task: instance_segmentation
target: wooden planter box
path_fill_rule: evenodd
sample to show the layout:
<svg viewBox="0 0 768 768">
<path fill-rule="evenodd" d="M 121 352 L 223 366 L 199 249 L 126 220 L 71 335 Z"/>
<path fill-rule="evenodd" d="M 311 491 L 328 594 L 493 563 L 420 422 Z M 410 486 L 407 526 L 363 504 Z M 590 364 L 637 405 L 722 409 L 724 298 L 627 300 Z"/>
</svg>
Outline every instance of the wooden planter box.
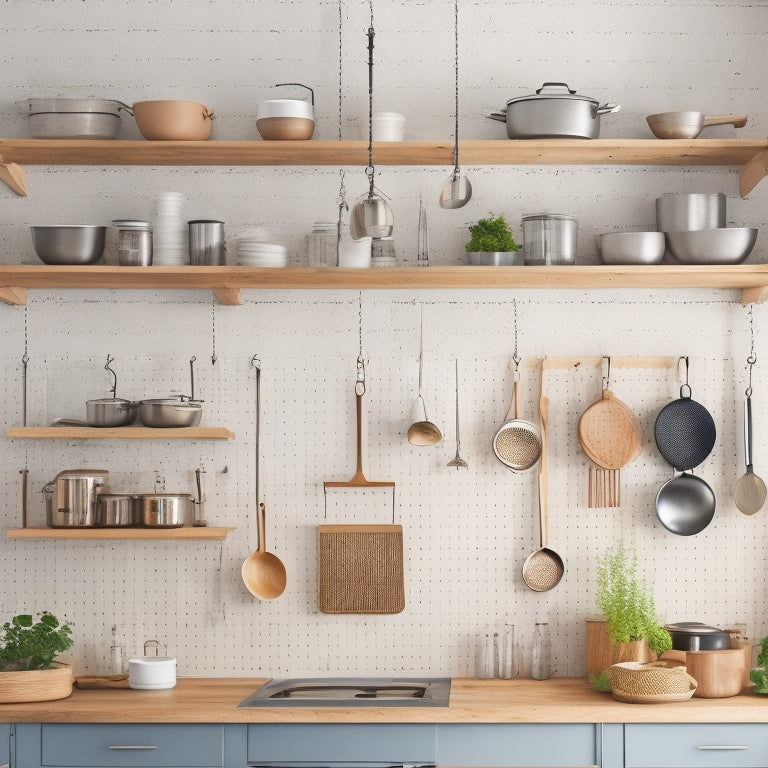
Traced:
<svg viewBox="0 0 768 768">
<path fill-rule="evenodd" d="M 71 695 L 74 681 L 73 671 L 71 665 L 55 662 L 48 669 L 5 672 L 0 672 L 0 703 L 17 703 L 56 700 L 65 698 Z"/>
<path fill-rule="evenodd" d="M 600 620 L 593 620 L 587 619 L 586 653 L 586 674 L 588 679 L 590 675 L 597 675 L 609 668 L 612 664 L 627 661 L 647 662 L 655 660 L 656 656 L 649 648 L 646 641 L 638 641 L 619 645 L 612 642 L 609 637 L 606 627 L 607 622 Z"/>
</svg>

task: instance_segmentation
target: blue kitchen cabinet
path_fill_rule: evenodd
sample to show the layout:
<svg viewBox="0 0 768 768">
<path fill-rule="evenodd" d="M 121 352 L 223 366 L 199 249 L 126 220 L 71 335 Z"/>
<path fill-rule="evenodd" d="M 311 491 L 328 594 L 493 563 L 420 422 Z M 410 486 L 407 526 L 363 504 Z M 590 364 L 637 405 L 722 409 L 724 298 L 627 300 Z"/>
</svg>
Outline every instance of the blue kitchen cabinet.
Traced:
<svg viewBox="0 0 768 768">
<path fill-rule="evenodd" d="M 472 766 L 479 768 L 486 766 L 504 767 L 529 766 L 533 768 L 540 766 L 562 766 L 566 767 L 601 766 L 605 768 L 622 768 L 621 726 L 582 723 L 540 724 L 521 723 L 517 724 L 447 724 L 438 726 L 438 762 L 439 766 Z"/>
<path fill-rule="evenodd" d="M 436 726 L 431 724 L 248 724 L 247 729 L 247 766 L 299 765 L 348 763 L 353 766 L 369 763 L 408 764 L 435 764 L 437 758 L 436 743 Z"/>
<path fill-rule="evenodd" d="M 625 768 L 768 768 L 768 724 L 757 723 L 741 724 L 721 724 L 628 724 L 624 725 L 625 759 Z"/>
<path fill-rule="evenodd" d="M 226 745 L 230 729 L 238 727 L 217 724 L 83 724 L 40 723 L 15 725 L 15 761 L 12 768 L 132 768 L 136 766 L 149 768 L 243 768 L 242 755 L 229 754 Z M 233 752 L 237 752 L 237 733 L 232 733 Z"/>
<path fill-rule="evenodd" d="M 10 724 L 6 724 L 0 723 L 0 766 L 7 766 L 10 762 Z"/>
</svg>

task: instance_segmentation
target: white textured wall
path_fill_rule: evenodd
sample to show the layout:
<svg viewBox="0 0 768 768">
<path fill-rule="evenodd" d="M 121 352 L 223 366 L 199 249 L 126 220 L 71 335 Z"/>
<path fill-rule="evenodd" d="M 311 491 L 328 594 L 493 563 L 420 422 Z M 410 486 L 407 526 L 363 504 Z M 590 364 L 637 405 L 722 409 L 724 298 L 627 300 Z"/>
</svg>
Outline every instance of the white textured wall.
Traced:
<svg viewBox="0 0 768 768">
<path fill-rule="evenodd" d="M 348 478 L 354 469 L 354 403 L 351 386 L 358 349 L 358 292 L 243 291 L 243 307 L 215 307 L 207 291 L 34 291 L 25 308 L 0 306 L 1 427 L 20 424 L 25 334 L 29 358 L 29 424 L 84 412 L 84 399 L 107 395 L 104 357 L 114 355 L 121 396 L 140 398 L 186 389 L 189 357 L 196 355 L 199 393 L 206 400 L 204 424 L 232 427 L 234 442 L 0 441 L 0 482 L 5 526 L 17 527 L 21 517 L 20 469 L 30 468 L 31 524 L 43 522 L 42 486 L 62 468 L 107 467 L 114 490 L 150 490 L 157 470 L 170 490 L 191 490 L 196 466 L 207 469 L 210 522 L 237 528 L 224 543 L 0 541 L 0 615 L 48 609 L 75 622 L 77 671 L 104 671 L 111 623 L 124 622 L 131 653 L 156 636 L 178 657 L 181 674 L 472 673 L 476 634 L 507 619 L 518 625 L 525 672 L 534 620 L 551 622 L 559 675 L 583 675 L 584 619 L 594 613 L 594 557 L 620 536 L 634 536 L 665 619 L 745 623 L 756 638 L 768 632 L 764 595 L 765 514 L 743 517 L 733 505 L 733 483 L 744 472 L 740 425 L 750 321 L 736 291 L 368 291 L 362 293 L 362 340 L 368 375 L 365 466 L 368 478 L 397 481 L 397 517 L 406 534 L 406 611 L 398 616 L 329 617 L 316 611 L 315 525 L 325 522 L 385 520 L 387 502 L 375 493 L 336 492 L 324 510 L 322 480 Z M 253 121 L 257 101 L 274 96 L 273 83 L 296 80 L 316 87 L 319 139 L 338 137 L 338 2 L 96 2 L 9 0 L 0 19 L 0 135 L 24 137 L 27 127 L 13 104 L 24 97 L 90 95 L 125 100 L 172 97 L 200 99 L 216 109 L 213 139 L 256 139 Z M 676 107 L 718 114 L 749 112 L 746 129 L 712 128 L 708 136 L 766 136 L 768 125 L 763 88 L 768 6 L 744 2 L 485 2 L 461 2 L 461 132 L 467 138 L 502 138 L 505 129 L 483 115 L 549 80 L 566 80 L 582 94 L 623 104 L 621 112 L 603 119 L 603 137 L 649 137 L 644 115 Z M 690 356 L 693 396 L 713 411 L 719 442 L 699 472 L 715 489 L 719 507 L 714 522 L 695 538 L 674 537 L 655 520 L 654 494 L 671 474 L 651 439 L 655 414 L 679 392 L 674 372 L 634 369 L 614 371 L 613 390 L 638 413 L 645 431 L 644 453 L 623 472 L 623 504 L 616 510 L 586 508 L 587 460 L 577 443 L 577 418 L 600 393 L 595 369 L 558 370 L 551 374 L 550 545 L 565 559 L 566 576 L 552 592 L 533 593 L 521 582 L 521 563 L 538 544 L 535 474 L 513 474 L 496 462 L 489 445 L 510 404 L 511 382 L 506 366 L 514 345 L 512 300 L 517 302 L 521 356 Z M 491 212 L 506 214 L 518 235 L 520 215 L 547 210 L 575 214 L 580 220 L 579 262 L 596 262 L 594 234 L 616 228 L 654 226 L 653 198 L 670 191 L 725 191 L 729 224 L 762 228 L 752 261 L 765 261 L 765 187 L 739 199 L 736 174 L 726 169 L 468 167 L 475 190 L 471 204 L 454 212 L 437 208 L 437 190 L 450 169 L 380 168 L 377 183 L 393 200 L 399 258 L 414 262 L 419 195 L 428 201 L 433 264 L 462 263 L 467 224 Z M 130 216 L 151 217 L 156 192 L 182 190 L 189 218 L 206 215 L 225 219 L 230 247 L 242 226 L 261 223 L 288 244 L 294 264 L 305 260 L 304 238 L 315 219 L 334 215 L 339 169 L 28 167 L 29 198 L 0 189 L 0 261 L 35 263 L 27 226 L 34 223 L 99 222 Z M 453 130 L 453 3 L 378 1 L 376 7 L 376 109 L 405 112 L 409 139 L 446 138 Z M 268 546 L 285 561 L 290 583 L 278 602 L 259 603 L 241 585 L 240 563 L 255 547 L 253 354 L 263 361 L 262 494 L 268 508 Z M 344 1 L 342 135 L 357 139 L 366 109 L 368 3 Z M 768 476 L 768 350 L 763 307 L 755 307 L 755 470 Z M 404 439 L 417 382 L 419 313 L 423 309 L 425 336 L 424 394 L 446 440 L 435 448 L 414 449 Z M 470 470 L 459 472 L 444 466 L 454 456 L 453 359 L 461 370 L 462 453 Z M 365 191 L 363 168 L 346 169 L 350 197 Z M 536 381 L 526 371 L 524 414 L 535 415 Z M 120 138 L 138 138 L 134 122 L 124 118 Z"/>
</svg>

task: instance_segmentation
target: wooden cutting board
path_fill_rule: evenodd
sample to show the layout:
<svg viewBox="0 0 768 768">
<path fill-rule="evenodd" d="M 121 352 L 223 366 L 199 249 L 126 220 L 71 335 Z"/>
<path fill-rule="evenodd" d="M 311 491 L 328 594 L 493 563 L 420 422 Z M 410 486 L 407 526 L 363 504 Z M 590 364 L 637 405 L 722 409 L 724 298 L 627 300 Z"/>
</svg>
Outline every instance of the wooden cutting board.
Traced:
<svg viewBox="0 0 768 768">
<path fill-rule="evenodd" d="M 403 554 L 403 533 L 401 525 L 389 524 L 378 525 L 340 524 L 338 525 L 318 525 L 318 607 L 321 612 L 332 614 L 395 614 L 403 611 L 405 606 Z"/>
</svg>

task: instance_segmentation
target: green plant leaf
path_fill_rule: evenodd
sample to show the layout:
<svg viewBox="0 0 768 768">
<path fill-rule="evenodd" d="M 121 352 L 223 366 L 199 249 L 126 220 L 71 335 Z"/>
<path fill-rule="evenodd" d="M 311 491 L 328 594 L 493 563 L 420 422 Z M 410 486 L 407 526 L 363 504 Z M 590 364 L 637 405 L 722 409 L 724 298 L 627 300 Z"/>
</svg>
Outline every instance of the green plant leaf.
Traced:
<svg viewBox="0 0 768 768">
<path fill-rule="evenodd" d="M 466 252 L 518 252 L 523 246 L 516 244 L 508 225 L 503 216 L 495 218 L 480 219 L 476 224 L 469 227 L 471 238 L 470 242 L 465 245 Z"/>
<path fill-rule="evenodd" d="M 36 623 L 30 614 L 18 614 L 9 622 L 4 623 L 0 632 L 0 671 L 32 669 L 41 669 L 49 667 L 56 655 L 72 647 L 71 629 L 68 624 L 60 624 L 59 620 L 49 612 L 43 612 Z"/>
</svg>

